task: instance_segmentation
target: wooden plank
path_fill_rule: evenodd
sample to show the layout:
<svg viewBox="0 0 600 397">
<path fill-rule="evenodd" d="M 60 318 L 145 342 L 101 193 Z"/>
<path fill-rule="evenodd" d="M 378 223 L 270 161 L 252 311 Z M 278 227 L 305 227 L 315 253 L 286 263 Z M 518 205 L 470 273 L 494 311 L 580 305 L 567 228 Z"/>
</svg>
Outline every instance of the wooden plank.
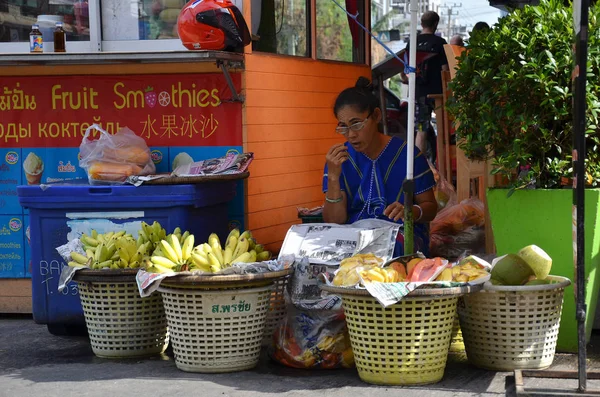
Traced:
<svg viewBox="0 0 600 397">
<path fill-rule="evenodd" d="M 317 202 L 316 206 L 322 205 L 324 200 L 324 195 L 321 190 L 321 186 L 313 186 L 311 187 L 296 189 L 286 189 L 281 191 L 255 195 L 251 195 L 247 197 L 247 212 L 252 213 L 283 207 L 291 205 L 299 207 L 300 206 L 307 206 L 301 204 L 307 202 Z"/>
<path fill-rule="evenodd" d="M 313 108 L 317 107 L 329 109 L 332 109 L 338 93 L 326 93 L 304 92 L 299 92 L 291 93 L 287 91 L 277 90 L 246 90 L 246 106 L 251 107 L 291 108 L 293 107 L 300 108 Z"/>
<path fill-rule="evenodd" d="M 32 300 L 31 296 L 27 297 L 7 297 L 3 296 L 5 297 L 0 297 L 0 313 L 12 313 L 27 314 L 32 313 Z"/>
<path fill-rule="evenodd" d="M 312 171 L 308 172 L 305 172 L 290 174 L 284 176 L 278 175 L 254 178 L 252 176 L 248 181 L 247 195 L 254 195 L 264 193 L 275 192 L 290 189 L 295 189 L 307 187 L 320 187 L 323 174 L 323 171 Z"/>
<path fill-rule="evenodd" d="M 0 279 L 0 297 L 27 297 L 31 298 L 32 292 L 31 279 L 21 278 L 23 279 Z"/>
<path fill-rule="evenodd" d="M 271 91 L 275 90 L 296 92 L 313 92 L 332 93 L 337 94 L 346 88 L 354 86 L 357 78 L 349 78 L 329 77 L 326 79 L 316 76 L 292 76 L 280 72 L 274 72 L 270 73 L 259 71 L 247 71 L 245 74 L 248 80 L 247 90 L 262 90 Z"/>
<path fill-rule="evenodd" d="M 325 137 L 336 139 L 340 142 L 345 142 L 343 136 L 335 132 L 336 122 L 331 123 L 315 124 L 263 125 L 249 125 L 245 126 L 247 130 L 248 138 L 247 142 L 263 142 L 286 141 L 291 139 L 298 140 L 310 140 L 321 139 Z"/>
<path fill-rule="evenodd" d="M 248 215 L 248 222 L 253 225 L 254 228 L 264 228 L 297 221 L 298 219 L 297 207 L 293 205 L 280 208 L 270 209 L 265 211 L 250 213 Z M 322 200 L 320 201 L 300 203 L 300 206 L 307 207 L 313 207 L 322 204 Z"/>
<path fill-rule="evenodd" d="M 0 313 L 32 313 L 32 288 L 30 279 L 0 279 Z"/>
<path fill-rule="evenodd" d="M 333 124 L 337 123 L 332 111 L 330 108 L 283 108 L 261 107 L 254 107 L 246 106 L 246 125 L 281 125 L 284 129 L 286 125 L 295 124 Z"/>
<path fill-rule="evenodd" d="M 257 177 L 273 175 L 285 175 L 290 173 L 308 171 L 323 170 L 325 163 L 325 155 L 312 155 L 310 156 L 291 156 L 286 158 L 262 159 L 257 159 L 252 162 L 251 169 L 251 173 L 253 177 Z"/>
<path fill-rule="evenodd" d="M 289 75 L 333 77 L 353 79 L 356 80 L 360 76 L 370 77 L 371 73 L 370 68 L 366 65 L 349 64 L 349 63 L 318 60 L 296 57 L 284 57 L 273 54 L 259 53 L 254 53 L 245 57 L 245 71 L 273 72 L 278 73 L 284 71 Z"/>
<path fill-rule="evenodd" d="M 456 70 L 458 66 L 458 62 L 457 57 L 460 57 L 463 51 L 467 50 L 467 48 L 462 46 L 455 45 L 445 44 L 444 49 L 448 63 L 449 70 L 452 78 L 455 78 Z"/>
<path fill-rule="evenodd" d="M 123 75 L 132 74 L 136 75 L 143 74 L 188 73 L 221 73 L 221 70 L 213 63 L 208 62 L 186 63 L 142 64 L 120 64 L 104 65 L 100 63 L 95 65 L 71 65 L 49 66 L 38 65 L 34 66 L 4 66 L 0 67 L 0 76 L 38 76 L 53 75 L 57 76 L 62 75 Z M 241 72 L 236 69 L 229 72 Z"/>
<path fill-rule="evenodd" d="M 286 142 L 281 141 L 275 142 L 266 142 L 248 143 L 247 146 L 248 151 L 253 152 L 256 159 L 300 157 L 302 156 L 323 155 L 323 160 L 330 147 L 339 142 L 338 138 L 332 135 L 332 139 L 308 140 L 289 140 Z"/>
</svg>

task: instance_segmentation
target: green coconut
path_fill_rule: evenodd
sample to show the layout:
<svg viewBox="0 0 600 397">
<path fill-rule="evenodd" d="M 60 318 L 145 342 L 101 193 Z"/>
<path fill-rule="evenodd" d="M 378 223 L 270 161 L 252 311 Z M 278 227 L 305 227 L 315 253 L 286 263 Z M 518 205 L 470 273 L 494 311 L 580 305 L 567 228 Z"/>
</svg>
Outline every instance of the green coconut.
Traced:
<svg viewBox="0 0 600 397">
<path fill-rule="evenodd" d="M 545 285 L 549 284 L 552 282 L 549 280 L 543 280 L 535 279 L 530 281 L 525 284 L 526 286 Z"/>
<path fill-rule="evenodd" d="M 501 283 L 495 285 L 502 285 L 513 286 L 522 285 L 528 281 L 530 276 L 534 274 L 532 269 L 528 265 L 521 257 L 515 254 L 507 254 L 496 261 L 491 273 L 491 279 L 495 280 Z"/>
<path fill-rule="evenodd" d="M 500 286 L 504 285 L 504 283 L 498 280 L 494 279 L 490 279 L 490 282 L 492 285 L 496 285 Z"/>
<path fill-rule="evenodd" d="M 527 264 L 532 270 L 538 280 L 545 280 L 550 273 L 552 265 L 552 258 L 543 250 L 539 247 L 535 245 L 530 245 L 520 250 L 518 254 Z"/>
</svg>

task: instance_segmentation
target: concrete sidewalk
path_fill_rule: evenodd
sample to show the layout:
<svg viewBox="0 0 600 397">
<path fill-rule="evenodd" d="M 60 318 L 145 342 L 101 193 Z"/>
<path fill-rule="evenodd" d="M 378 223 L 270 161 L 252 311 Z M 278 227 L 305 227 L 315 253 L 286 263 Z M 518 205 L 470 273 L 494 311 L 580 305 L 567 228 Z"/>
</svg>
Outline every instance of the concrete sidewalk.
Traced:
<svg viewBox="0 0 600 397">
<path fill-rule="evenodd" d="M 342 396 L 381 397 L 405 395 L 410 396 L 482 396 L 515 395 L 514 374 L 481 370 L 469 365 L 464 354 L 450 354 L 444 378 L 440 383 L 419 387 L 382 387 L 363 383 L 355 370 L 331 370 L 311 371 L 290 369 L 271 362 L 265 353 L 254 370 L 228 374 L 199 374 L 182 372 L 176 368 L 171 350 L 161 356 L 140 360 L 108 360 L 95 357 L 92 352 L 87 337 L 62 337 L 50 335 L 45 326 L 35 324 L 30 317 L 0 317 L 0 335 L 4 336 L 0 350 L 0 397 L 65 397 L 100 396 L 104 397 L 189 396 L 217 397 L 282 396 Z M 528 389 L 542 389 L 540 395 L 567 395 L 577 387 L 578 382 L 552 379 L 527 378 L 525 384 Z M 589 349 L 589 370 L 600 370 L 600 336 L 595 334 Z M 559 353 L 551 369 L 562 370 L 576 370 L 577 356 Z M 588 388 L 600 389 L 600 380 L 588 381 Z"/>
</svg>

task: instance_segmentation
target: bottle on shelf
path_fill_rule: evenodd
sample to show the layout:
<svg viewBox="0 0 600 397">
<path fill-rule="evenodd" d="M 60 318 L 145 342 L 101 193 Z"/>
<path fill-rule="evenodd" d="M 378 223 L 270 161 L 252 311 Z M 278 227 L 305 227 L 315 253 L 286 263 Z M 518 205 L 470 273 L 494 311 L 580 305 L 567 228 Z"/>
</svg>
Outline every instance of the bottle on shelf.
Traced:
<svg viewBox="0 0 600 397">
<path fill-rule="evenodd" d="M 29 35 L 30 37 L 30 52 L 33 53 L 42 53 L 43 51 L 43 37 L 42 33 L 39 29 L 39 25 L 33 23 L 32 28 L 32 29 Z"/>
<path fill-rule="evenodd" d="M 63 23 L 61 22 L 56 22 L 56 27 L 54 33 L 54 52 L 66 52 L 66 34 L 63 28 Z"/>
</svg>

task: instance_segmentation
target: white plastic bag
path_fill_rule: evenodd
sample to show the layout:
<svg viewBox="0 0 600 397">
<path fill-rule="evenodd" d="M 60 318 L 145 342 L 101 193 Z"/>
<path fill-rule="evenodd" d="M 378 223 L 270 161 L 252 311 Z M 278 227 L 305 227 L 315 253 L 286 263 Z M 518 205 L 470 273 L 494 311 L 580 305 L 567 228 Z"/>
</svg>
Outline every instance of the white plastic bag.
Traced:
<svg viewBox="0 0 600 397">
<path fill-rule="evenodd" d="M 129 176 L 154 174 L 156 169 L 151 157 L 151 153 L 144 139 L 138 136 L 132 131 L 126 127 L 119 130 L 115 135 L 111 135 L 95 123 L 87 129 L 80 146 L 80 158 L 79 165 L 86 170 L 90 184 L 115 183 L 124 183 Z M 89 139 L 92 130 L 100 131 L 100 137 L 96 140 Z"/>
</svg>

